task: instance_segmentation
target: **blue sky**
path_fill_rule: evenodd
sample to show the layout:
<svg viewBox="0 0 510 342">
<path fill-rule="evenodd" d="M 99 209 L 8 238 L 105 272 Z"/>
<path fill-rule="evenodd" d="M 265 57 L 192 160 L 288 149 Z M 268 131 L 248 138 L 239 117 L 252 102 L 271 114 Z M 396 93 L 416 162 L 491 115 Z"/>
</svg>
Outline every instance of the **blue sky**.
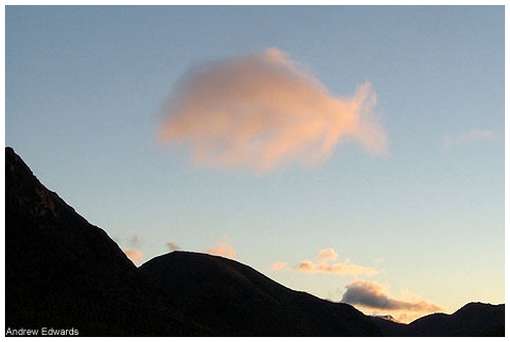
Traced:
<svg viewBox="0 0 510 342">
<path fill-rule="evenodd" d="M 504 7 L 494 7 L 38 7 L 6 7 L 6 144 L 15 148 L 41 180 L 90 221 L 106 230 L 122 247 L 142 249 L 145 260 L 166 252 L 165 242 L 173 241 L 186 250 L 204 251 L 222 241 L 234 246 L 238 259 L 290 287 L 338 300 L 345 286 L 357 277 L 332 274 L 305 274 L 292 269 L 276 272 L 271 270 L 271 263 L 282 260 L 292 265 L 315 256 L 320 249 L 330 247 L 353 263 L 377 268 L 381 272 L 367 279 L 388 285 L 394 297 L 407 290 L 451 311 L 471 300 L 504 302 Z M 340 143 L 326 162 L 310 169 L 291 165 L 261 175 L 242 169 L 213 169 L 193 166 L 185 150 L 158 143 L 157 133 L 162 121 L 161 108 L 177 80 L 191 67 L 207 61 L 260 52 L 272 47 L 280 49 L 312 73 L 336 96 L 351 96 L 362 82 L 370 81 L 379 99 L 375 110 L 388 137 L 388 157 L 372 156 L 354 143 Z"/>
</svg>

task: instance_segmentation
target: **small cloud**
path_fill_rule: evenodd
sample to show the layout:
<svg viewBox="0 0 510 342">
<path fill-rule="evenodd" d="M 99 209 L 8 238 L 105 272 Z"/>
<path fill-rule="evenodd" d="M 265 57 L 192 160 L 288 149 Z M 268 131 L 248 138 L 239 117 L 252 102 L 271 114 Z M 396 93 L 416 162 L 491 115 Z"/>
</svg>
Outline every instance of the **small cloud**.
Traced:
<svg viewBox="0 0 510 342">
<path fill-rule="evenodd" d="M 446 147 L 469 144 L 470 143 L 486 141 L 491 141 L 496 139 L 496 135 L 493 131 L 485 129 L 474 129 L 462 133 L 455 136 L 445 136 L 443 139 L 443 145 Z"/>
<path fill-rule="evenodd" d="M 391 298 L 380 284 L 373 282 L 358 280 L 346 286 L 346 291 L 343 296 L 341 302 L 370 309 L 377 309 L 391 311 L 402 311 L 425 312 L 437 312 L 442 309 L 438 306 L 424 300 L 416 301 L 408 301 Z"/>
<path fill-rule="evenodd" d="M 139 265 L 140 263 L 143 259 L 143 254 L 141 250 L 135 249 L 125 249 L 123 251 L 128 258 L 136 265 Z"/>
<path fill-rule="evenodd" d="M 369 267 L 354 264 L 348 261 L 342 262 L 329 263 L 325 262 L 320 262 L 316 263 L 308 260 L 303 260 L 305 261 L 300 262 L 297 268 L 300 272 L 316 273 L 327 273 L 341 275 L 366 275 L 370 276 L 379 273 L 375 268 Z"/>
<path fill-rule="evenodd" d="M 298 264 L 297 268 L 299 271 L 308 272 L 312 272 L 315 268 L 315 263 L 309 260 L 303 260 Z"/>
<path fill-rule="evenodd" d="M 140 246 L 142 242 L 141 237 L 135 234 L 129 240 L 129 242 L 130 246 L 135 247 L 135 248 Z"/>
<path fill-rule="evenodd" d="M 325 261 L 336 260 L 338 256 L 336 252 L 333 248 L 328 248 L 324 249 L 321 249 L 318 254 L 318 259 L 321 261 Z"/>
<path fill-rule="evenodd" d="M 142 243 L 141 239 L 138 235 L 134 234 L 127 241 L 127 245 L 130 247 L 122 248 L 122 249 L 125 254 L 134 264 L 138 266 L 143 259 L 144 255 L 140 248 Z"/>
<path fill-rule="evenodd" d="M 287 268 L 288 264 L 287 262 L 274 262 L 271 267 L 273 271 L 279 271 L 283 270 Z"/>
<path fill-rule="evenodd" d="M 204 166 L 253 169 L 259 172 L 266 172 L 287 163 L 296 163 L 306 166 L 320 164 L 330 157 L 336 145 L 346 140 L 356 141 L 369 152 L 384 155 L 386 151 L 386 134 L 372 113 L 376 102 L 376 95 L 369 82 L 361 85 L 352 96 L 333 96 L 320 81 L 289 58 L 283 51 L 273 48 L 262 52 L 208 63 L 199 66 L 186 73 L 177 85 L 164 109 L 165 120 L 160 129 L 160 141 L 189 147 L 194 163 Z"/>
<path fill-rule="evenodd" d="M 167 248 L 170 252 L 179 250 L 181 249 L 176 243 L 172 242 L 167 242 L 166 245 Z"/>
<path fill-rule="evenodd" d="M 324 273 L 340 275 L 365 275 L 369 276 L 377 274 L 379 272 L 374 268 L 355 264 L 346 259 L 342 261 L 337 261 L 338 255 L 336 251 L 332 248 L 327 248 L 319 250 L 315 261 L 306 259 L 301 261 L 295 268 L 296 271 L 307 273 Z"/>
<path fill-rule="evenodd" d="M 208 254 L 225 257 L 231 259 L 235 259 L 237 254 L 235 250 L 231 245 L 226 242 L 219 242 L 217 245 L 211 248 L 206 251 Z"/>
</svg>

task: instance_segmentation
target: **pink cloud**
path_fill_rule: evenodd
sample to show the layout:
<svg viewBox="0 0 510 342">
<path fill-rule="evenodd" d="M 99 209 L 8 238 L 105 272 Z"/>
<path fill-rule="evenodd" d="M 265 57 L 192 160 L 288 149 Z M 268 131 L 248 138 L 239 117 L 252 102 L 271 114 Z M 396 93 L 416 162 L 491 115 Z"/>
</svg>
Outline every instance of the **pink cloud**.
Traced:
<svg viewBox="0 0 510 342">
<path fill-rule="evenodd" d="M 322 249 L 319 251 L 318 258 L 319 260 L 324 261 L 336 260 L 338 256 L 336 252 L 333 248 L 325 248 L 327 249 Z"/>
<path fill-rule="evenodd" d="M 386 133 L 371 114 L 376 102 L 376 96 L 369 83 L 362 84 L 352 97 L 335 97 L 312 75 L 296 64 L 283 51 L 276 49 L 269 49 L 263 52 L 210 63 L 197 67 L 186 74 L 177 85 L 165 108 L 166 118 L 160 130 L 161 141 L 178 144 L 183 144 L 189 148 L 194 162 L 198 165 L 255 169 L 261 173 L 290 162 L 306 165 L 316 165 L 328 159 L 337 144 L 346 138 L 358 142 L 369 152 L 383 154 L 386 150 Z"/>
<path fill-rule="evenodd" d="M 287 262 L 274 262 L 271 267 L 273 271 L 279 271 L 283 270 L 287 268 L 288 264 Z"/>
<path fill-rule="evenodd" d="M 125 249 L 123 251 L 128 258 L 136 265 L 138 265 L 143 259 L 143 254 L 141 250 L 135 249 Z"/>
<path fill-rule="evenodd" d="M 355 264 L 347 260 L 341 261 L 337 261 L 338 255 L 336 251 L 332 248 L 326 248 L 320 250 L 317 255 L 316 261 L 308 260 L 302 260 L 294 269 L 300 272 L 309 273 L 323 273 L 341 275 L 365 275 L 369 276 L 377 274 L 379 272 L 374 268 Z M 273 264 L 273 270 L 278 270 L 278 267 L 274 267 L 277 263 Z M 286 262 L 284 266 L 287 266 Z"/>
<path fill-rule="evenodd" d="M 297 268 L 300 272 L 317 273 L 327 273 L 341 275 L 373 275 L 377 274 L 377 270 L 371 267 L 363 266 L 351 263 L 350 261 L 330 263 L 328 262 L 313 262 L 309 260 L 305 260 L 300 262 Z"/>
<path fill-rule="evenodd" d="M 232 259 L 235 259 L 237 254 L 234 248 L 229 244 L 225 242 L 219 242 L 217 245 L 207 250 L 207 253 L 213 255 L 220 256 Z"/>
</svg>

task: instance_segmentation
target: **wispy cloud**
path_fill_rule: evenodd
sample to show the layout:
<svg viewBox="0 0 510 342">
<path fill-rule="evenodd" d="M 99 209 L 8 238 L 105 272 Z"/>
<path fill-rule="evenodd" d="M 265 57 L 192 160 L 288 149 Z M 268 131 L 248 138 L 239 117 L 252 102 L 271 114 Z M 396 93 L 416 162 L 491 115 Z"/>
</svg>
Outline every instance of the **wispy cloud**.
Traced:
<svg viewBox="0 0 510 342">
<path fill-rule="evenodd" d="M 491 141 L 496 139 L 496 134 L 492 130 L 482 129 L 474 129 L 455 135 L 450 135 L 444 136 L 443 141 L 443 145 L 446 147 L 469 144 L 470 143 L 485 141 Z"/>
<path fill-rule="evenodd" d="M 144 254 L 140 248 L 142 243 L 142 240 L 140 236 L 136 234 L 135 234 L 130 237 L 125 245 L 126 245 L 131 247 L 126 247 L 122 249 L 124 253 L 134 264 L 138 266 L 144 258 Z"/>
<path fill-rule="evenodd" d="M 280 262 L 276 262 L 271 265 L 271 269 L 274 271 L 280 271 L 286 269 L 288 267 L 288 263 L 287 262 L 283 262 L 279 261 Z"/>
<path fill-rule="evenodd" d="M 129 249 L 124 249 L 123 251 L 128 258 L 136 265 L 139 265 L 141 261 L 142 261 L 144 256 L 142 251 L 138 249 L 134 249 L 133 248 Z"/>
<path fill-rule="evenodd" d="M 340 275 L 373 275 L 377 274 L 377 270 L 373 268 L 354 264 L 348 261 L 331 263 L 327 262 L 315 262 L 308 260 L 304 260 L 300 262 L 297 268 L 298 271 L 312 273 L 328 273 Z"/>
<path fill-rule="evenodd" d="M 379 273 L 376 269 L 371 267 L 354 264 L 347 259 L 343 261 L 337 261 L 338 255 L 336 251 L 332 248 L 327 248 L 319 250 L 315 261 L 309 260 L 303 260 L 293 268 L 297 271 L 307 273 L 326 273 L 340 275 L 366 275 L 370 276 Z M 285 268 L 275 268 L 274 266 L 276 263 L 272 265 L 274 271 L 280 270 Z"/>
<path fill-rule="evenodd" d="M 167 248 L 170 252 L 179 250 L 181 249 L 176 243 L 169 241 L 171 242 L 167 242 L 166 245 Z"/>
<path fill-rule="evenodd" d="M 166 119 L 161 128 L 160 137 L 163 142 L 182 143 L 190 148 L 193 159 L 197 164 L 209 166 L 252 168 L 262 173 L 289 162 L 310 165 L 321 163 L 329 157 L 338 143 L 345 138 L 359 142 L 367 151 L 380 154 L 386 151 L 386 133 L 371 114 L 376 102 L 376 96 L 370 84 L 366 83 L 359 87 L 352 97 L 335 97 L 312 75 L 299 66 L 280 50 L 273 48 L 260 53 L 207 63 L 189 71 L 178 83 L 165 108 Z"/>
<path fill-rule="evenodd" d="M 318 254 L 318 259 L 321 261 L 325 261 L 336 260 L 338 256 L 338 255 L 334 249 L 332 248 L 324 248 L 326 249 L 321 249 Z"/>
<path fill-rule="evenodd" d="M 373 282 L 357 280 L 346 286 L 346 291 L 343 296 L 341 301 L 350 304 L 367 308 L 391 311 L 397 311 L 401 310 L 406 311 L 429 312 L 436 312 L 442 309 L 436 305 L 423 300 L 417 301 L 408 301 L 391 298 L 380 284 Z"/>
<path fill-rule="evenodd" d="M 237 255 L 236 250 L 229 243 L 222 241 L 215 246 L 207 250 L 207 253 L 213 255 L 220 256 L 232 259 L 235 259 Z"/>
<path fill-rule="evenodd" d="M 138 247 L 142 244 L 142 240 L 140 236 L 136 234 L 133 234 L 129 240 L 129 244 L 134 247 Z"/>
</svg>

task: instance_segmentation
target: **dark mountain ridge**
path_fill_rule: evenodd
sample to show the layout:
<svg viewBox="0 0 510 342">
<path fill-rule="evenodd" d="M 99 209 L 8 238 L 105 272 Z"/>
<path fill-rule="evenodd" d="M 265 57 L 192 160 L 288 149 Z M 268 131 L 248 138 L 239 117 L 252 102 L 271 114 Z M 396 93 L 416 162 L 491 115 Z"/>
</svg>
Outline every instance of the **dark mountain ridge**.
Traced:
<svg viewBox="0 0 510 342">
<path fill-rule="evenodd" d="M 80 335 L 102 336 L 504 336 L 504 305 L 468 304 L 452 315 L 436 314 L 423 317 L 407 325 L 367 316 L 348 304 L 328 302 L 306 293 L 292 290 L 275 282 L 250 267 L 232 260 L 200 253 L 175 252 L 154 258 L 137 269 L 103 230 L 90 224 L 55 194 L 42 185 L 19 156 L 10 148 L 5 149 L 6 190 L 5 197 L 6 285 L 6 329 L 53 327 L 79 329 Z"/>
<path fill-rule="evenodd" d="M 6 148 L 5 158 L 6 184 L 6 232 L 6 327 L 42 328 L 47 327 L 78 328 L 81 335 L 157 335 L 162 334 L 191 335 L 202 334 L 202 328 L 179 316 L 179 311 L 161 305 L 163 294 L 159 294 L 141 275 L 139 271 L 102 229 L 90 224 L 54 193 L 45 188 L 33 175 L 29 168 L 11 148 Z"/>
<path fill-rule="evenodd" d="M 422 317 L 410 323 L 406 328 L 408 336 L 504 336 L 504 316 L 505 318 L 504 304 L 494 305 L 485 303 L 473 302 L 465 305 L 451 315 L 440 313 L 433 314 Z"/>
<path fill-rule="evenodd" d="M 236 335 L 241 330 L 245 336 L 375 336 L 381 334 L 369 318 L 348 304 L 334 303 L 320 299 L 307 293 L 292 290 L 272 280 L 250 267 L 222 257 L 190 252 L 174 252 L 154 258 L 140 267 L 140 271 L 166 292 L 169 297 L 173 296 L 186 315 L 208 323 L 212 328 L 224 335 Z"/>
</svg>

